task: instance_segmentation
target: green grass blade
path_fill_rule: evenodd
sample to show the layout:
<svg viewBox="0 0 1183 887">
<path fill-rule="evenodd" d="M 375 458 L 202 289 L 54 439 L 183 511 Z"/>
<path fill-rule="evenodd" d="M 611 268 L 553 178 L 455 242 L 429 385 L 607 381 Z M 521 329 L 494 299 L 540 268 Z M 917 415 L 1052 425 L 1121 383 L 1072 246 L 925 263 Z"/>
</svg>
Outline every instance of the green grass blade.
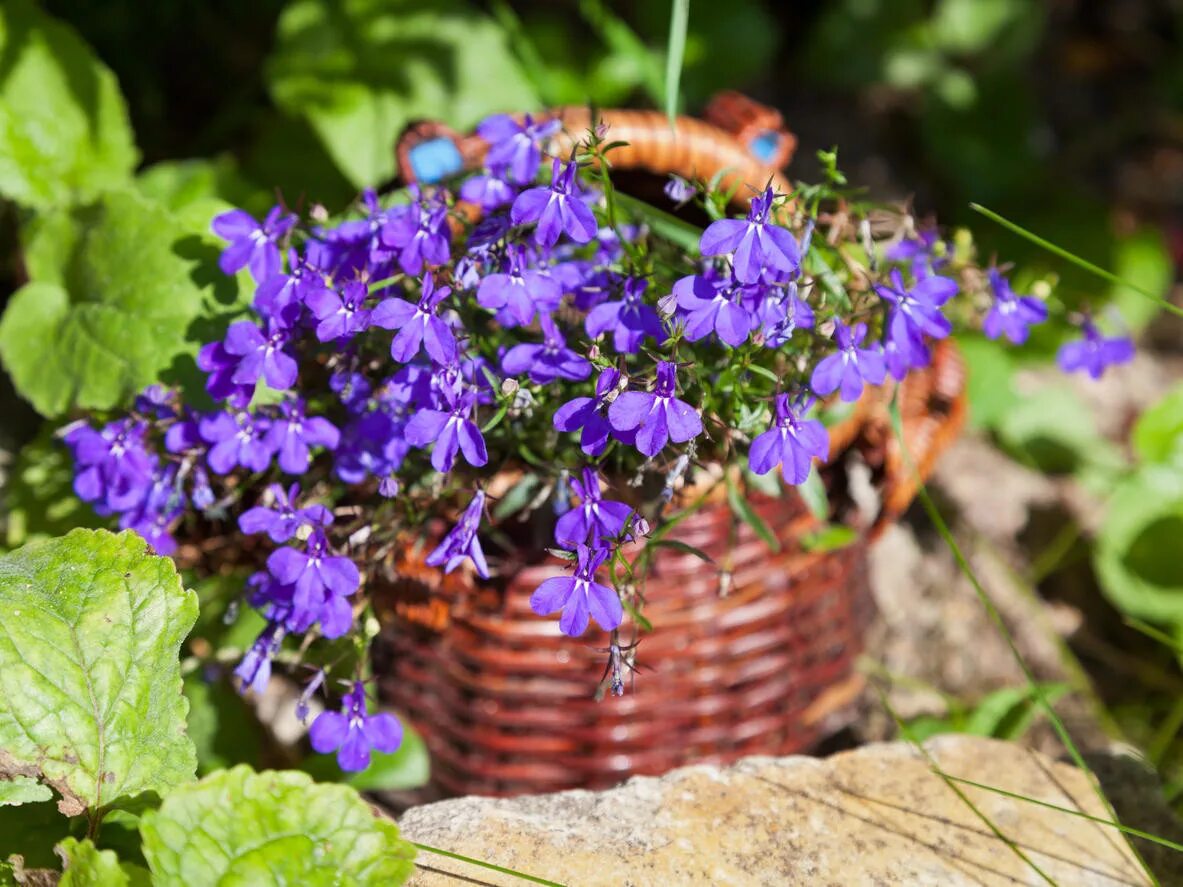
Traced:
<svg viewBox="0 0 1183 887">
<path fill-rule="evenodd" d="M 521 879 L 525 881 L 550 887 L 566 887 L 566 885 L 473 858 L 417 842 L 411 842 L 414 846 L 422 851 L 450 858 Z"/>
<path fill-rule="evenodd" d="M 1128 289 L 1154 302 L 1164 309 L 1183 318 L 1183 309 L 1139 286 L 1132 284 L 1113 273 L 1072 253 L 1024 228 L 993 211 L 977 203 L 970 203 L 971 209 L 1047 251 L 1108 282 Z"/>
<path fill-rule="evenodd" d="M 667 50 L 665 85 L 665 109 L 671 125 L 673 127 L 678 111 L 679 89 L 684 57 L 688 25 L 690 0 L 672 0 L 670 27 Z"/>
</svg>

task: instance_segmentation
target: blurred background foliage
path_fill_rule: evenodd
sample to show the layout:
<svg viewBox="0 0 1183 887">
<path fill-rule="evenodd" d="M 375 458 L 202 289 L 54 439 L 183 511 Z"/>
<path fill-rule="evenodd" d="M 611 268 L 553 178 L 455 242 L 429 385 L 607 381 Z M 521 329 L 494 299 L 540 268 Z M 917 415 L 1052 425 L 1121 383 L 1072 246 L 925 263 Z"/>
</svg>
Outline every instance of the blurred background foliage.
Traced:
<svg viewBox="0 0 1183 887">
<path fill-rule="evenodd" d="M 36 337 L 80 323 L 114 296 L 96 284 L 109 270 L 100 221 L 119 213 L 88 206 L 104 190 L 132 190 L 114 203 L 141 205 L 198 237 L 215 204 L 233 203 L 261 215 L 279 196 L 292 207 L 345 208 L 361 188 L 389 186 L 396 174 L 392 142 L 408 122 L 425 116 L 467 129 L 488 113 L 565 104 L 662 107 L 670 0 L 432 0 L 171 0 L 154 4 L 132 0 L 11 0 L 0 7 L 0 292 L 9 332 L 6 375 L 0 375 L 4 542 L 9 548 L 95 519 L 69 495 L 70 471 L 49 430 L 81 407 L 107 407 L 166 366 L 181 376 L 210 304 L 225 316 L 241 302 L 186 286 L 186 255 L 167 257 L 133 280 L 118 306 L 127 322 L 150 315 L 162 274 L 174 282 L 185 308 L 160 327 L 174 337 L 112 377 Z M 838 145 L 840 166 L 874 198 L 910 204 L 919 219 L 972 227 L 983 254 L 1016 263 L 1015 289 L 1048 288 L 1068 306 L 1118 309 L 1154 362 L 1149 372 L 1178 375 L 1183 327 L 1129 288 L 1103 284 L 971 213 L 978 201 L 1152 293 L 1171 293 L 1183 255 L 1183 3 L 1173 0 L 832 0 L 699 2 L 692 2 L 679 101 L 692 114 L 718 89 L 737 88 L 781 110 L 801 142 L 791 177 L 820 179 L 817 152 Z M 971 367 L 972 423 L 1015 461 L 1081 487 L 1106 508 L 1093 524 L 1062 516 L 1031 536 L 1032 584 L 1044 595 L 1087 595 L 1109 645 L 1162 680 L 1106 679 L 1113 658 L 1081 653 L 1121 727 L 1144 747 L 1183 795 L 1183 675 L 1176 660 L 1183 637 L 1183 561 L 1175 552 L 1183 533 L 1183 389 L 1172 389 L 1139 416 L 1126 405 L 1108 422 L 1068 383 L 1031 388 L 1021 380 L 1048 363 L 1065 331 L 1051 326 L 1018 351 L 970 335 L 961 341 Z M 259 743 L 226 685 L 193 678 L 194 719 L 207 767 L 257 752 Z M 1015 689 L 950 705 L 948 718 L 913 724 L 915 736 L 951 729 L 1017 736 L 1032 722 L 1031 696 Z M 427 765 L 414 743 L 385 784 L 402 788 Z M 209 588 L 208 645 L 217 646 L 229 602 Z M 1158 641 L 1121 624 L 1123 619 L 1146 620 Z M 26 284 L 41 287 L 37 300 L 11 295 Z M 215 743 L 219 723 L 243 739 Z M 140 267 L 129 250 L 119 260 Z"/>
</svg>

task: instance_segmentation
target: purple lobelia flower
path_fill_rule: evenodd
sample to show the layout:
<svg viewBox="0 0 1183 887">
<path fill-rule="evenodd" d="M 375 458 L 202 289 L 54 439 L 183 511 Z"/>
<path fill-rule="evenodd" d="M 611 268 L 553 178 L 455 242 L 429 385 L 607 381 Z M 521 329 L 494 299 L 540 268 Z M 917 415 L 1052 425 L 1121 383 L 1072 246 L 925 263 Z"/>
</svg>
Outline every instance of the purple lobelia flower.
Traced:
<svg viewBox="0 0 1183 887">
<path fill-rule="evenodd" d="M 988 277 L 995 301 L 983 321 L 983 332 L 990 340 L 1005 335 L 1013 344 L 1022 344 L 1027 340 L 1030 326 L 1041 323 L 1047 319 L 1049 309 L 1041 300 L 1031 296 L 1019 296 L 1014 293 L 1008 280 L 995 268 L 989 268 Z"/>
<path fill-rule="evenodd" d="M 368 287 L 360 281 L 351 281 L 344 284 L 340 291 L 326 288 L 312 291 L 305 297 L 305 303 L 318 321 L 316 332 L 317 339 L 322 342 L 351 337 L 369 327 L 371 311 L 364 307 L 368 294 Z"/>
<path fill-rule="evenodd" d="M 247 534 L 266 533 L 273 542 L 280 544 L 291 540 L 302 526 L 316 527 L 330 525 L 334 521 L 331 512 L 323 505 L 315 504 L 300 508 L 296 504 L 300 489 L 298 483 L 292 483 L 286 492 L 279 484 L 272 484 L 267 489 L 272 503 L 270 507 L 259 505 L 247 510 L 239 517 L 238 524 L 241 531 Z"/>
<path fill-rule="evenodd" d="M 636 430 L 635 444 L 640 453 L 653 458 L 671 439 L 677 443 L 687 442 L 703 432 L 702 420 L 696 410 L 687 403 L 676 398 L 676 364 L 666 361 L 658 361 L 655 386 L 652 392 L 628 391 L 621 393 L 609 407 L 608 416 L 612 428 L 619 432 Z"/>
<path fill-rule="evenodd" d="M 553 246 L 564 231 L 575 243 L 588 243 L 596 236 L 597 226 L 594 216 L 579 194 L 575 182 L 577 166 L 573 160 L 564 167 L 559 159 L 555 157 L 550 187 L 531 188 L 521 193 L 515 200 L 509 214 L 514 225 L 537 223 L 534 240 L 543 247 Z"/>
<path fill-rule="evenodd" d="M 625 279 L 621 301 L 604 302 L 592 308 L 585 321 L 587 334 L 594 339 L 611 331 L 613 338 L 613 346 L 618 353 L 634 354 L 638 352 L 645 338 L 651 337 L 660 342 L 665 336 L 661 320 L 654 307 L 645 303 L 644 294 L 648 286 L 648 280 L 630 277 Z"/>
<path fill-rule="evenodd" d="M 813 458 L 824 460 L 829 456 L 829 438 L 826 430 L 820 421 L 801 418 L 814 402 L 814 398 L 803 396 L 793 401 L 787 393 L 780 393 L 775 400 L 775 418 L 772 428 L 754 438 L 750 448 L 749 461 L 751 470 L 758 475 L 766 474 L 780 464 L 786 483 L 801 484 L 809 477 Z"/>
<path fill-rule="evenodd" d="M 1099 378 L 1109 366 L 1128 363 L 1134 357 L 1134 344 L 1129 336 L 1106 337 L 1097 328 L 1091 319 L 1085 318 L 1082 323 L 1083 338 L 1062 345 L 1058 351 L 1056 361 L 1062 371 L 1069 372 L 1084 370 L 1094 379 Z"/>
<path fill-rule="evenodd" d="M 767 347 L 778 348 L 787 343 L 797 329 L 812 329 L 815 323 L 814 314 L 809 304 L 799 297 L 797 284 L 794 280 L 784 287 L 753 288 L 757 301 L 753 311 L 754 319 L 759 326 Z"/>
<path fill-rule="evenodd" d="M 507 115 L 501 114 L 488 117 L 477 126 L 477 134 L 491 144 L 485 162 L 491 167 L 501 167 L 507 171 L 511 180 L 520 185 L 532 182 L 536 176 L 541 160 L 541 149 L 543 142 L 561 129 L 561 122 L 557 119 L 536 121 L 527 113 L 520 122 Z"/>
<path fill-rule="evenodd" d="M 404 363 L 408 362 L 419 352 L 421 345 L 436 363 L 447 364 L 456 360 L 457 349 L 455 337 L 447 322 L 437 314 L 439 304 L 451 293 L 450 287 L 435 288 L 432 273 L 423 276 L 421 296 L 417 305 L 400 298 L 386 298 L 373 309 L 370 320 L 373 326 L 398 330 L 391 344 L 391 354 L 394 359 Z"/>
<path fill-rule="evenodd" d="M 284 349 L 291 336 L 290 331 L 270 320 L 266 337 L 261 329 L 250 321 L 238 321 L 230 325 L 225 338 L 224 347 L 226 352 L 239 358 L 239 362 L 231 377 L 234 384 L 244 386 L 254 385 L 261 376 L 269 387 L 278 390 L 287 390 L 295 384 L 297 376 L 297 363 Z"/>
<path fill-rule="evenodd" d="M 581 544 L 576 547 L 577 565 L 573 576 L 554 577 L 543 581 L 530 597 L 530 606 L 537 615 L 549 615 L 561 609 L 560 630 L 571 637 L 577 637 L 583 634 L 589 623 L 589 615 L 606 632 L 619 627 L 623 617 L 623 608 L 618 595 L 612 588 L 595 581 L 595 572 L 610 554 L 606 549 L 591 550 L 585 545 Z"/>
<path fill-rule="evenodd" d="M 620 537 L 634 510 L 623 502 L 602 499 L 599 476 L 594 468 L 584 467 L 581 478 L 572 478 L 571 484 L 581 501 L 579 505 L 564 513 L 556 522 L 555 539 L 558 544 L 569 549 L 578 544 L 588 544 L 597 548 Z"/>
<path fill-rule="evenodd" d="M 679 207 L 690 201 L 697 193 L 697 188 L 685 179 L 679 176 L 671 174 L 663 189 L 664 194 Z"/>
<path fill-rule="evenodd" d="M 292 248 L 288 254 L 289 273 L 279 273 L 269 278 L 257 287 L 253 303 L 254 308 L 265 317 L 275 317 L 290 326 L 294 314 L 298 313 L 299 307 L 311 294 L 330 289 L 322 272 L 313 266 L 307 256 L 301 256 Z"/>
<path fill-rule="evenodd" d="M 923 343 L 924 336 L 940 339 L 948 336 L 952 329 L 952 324 L 941 312 L 941 307 L 957 293 L 958 286 L 955 280 L 931 274 L 918 280 L 909 291 L 898 268 L 890 272 L 890 284 L 876 284 L 875 289 L 878 295 L 891 304 L 888 320 L 888 335 L 903 352 L 915 343 Z"/>
<path fill-rule="evenodd" d="M 948 262 L 948 243 L 940 240 L 937 230 L 927 230 L 919 233 L 916 237 L 902 240 L 887 249 L 885 257 L 889 262 L 911 263 L 912 276 L 918 279 L 932 273 Z"/>
<path fill-rule="evenodd" d="M 569 432 L 581 430 L 580 442 L 582 451 L 589 456 L 598 456 L 606 449 L 612 429 L 605 414 L 608 407 L 608 397 L 616 391 L 621 376 L 618 370 L 610 367 L 602 370 L 597 378 L 594 397 L 576 397 L 563 405 L 554 413 L 553 424 L 558 431 Z M 635 437 L 634 431 L 628 437 Z"/>
<path fill-rule="evenodd" d="M 426 265 L 435 266 L 447 263 L 450 257 L 451 232 L 448 225 L 446 205 L 439 201 L 420 197 L 417 188 L 411 187 L 417 199 L 409 206 L 396 208 L 390 211 L 388 220 L 382 230 L 382 243 L 399 251 L 399 265 L 405 273 L 418 276 Z"/>
<path fill-rule="evenodd" d="M 484 510 L 486 496 L 482 490 L 477 490 L 458 522 L 427 557 L 425 561 L 430 566 L 444 566 L 444 573 L 450 573 L 466 559 L 471 559 L 477 574 L 483 579 L 489 579 L 487 563 L 477 534 Z"/>
<path fill-rule="evenodd" d="M 698 275 L 682 278 L 673 285 L 672 292 L 676 298 L 678 307 L 685 312 L 685 338 L 691 342 L 698 341 L 713 333 L 717 334 L 722 341 L 732 347 L 737 347 L 746 341 L 753 325 L 753 317 L 742 305 L 742 288 L 737 281 L 713 281 Z"/>
<path fill-rule="evenodd" d="M 311 745 L 319 753 L 326 754 L 336 751 L 338 764 L 342 770 L 353 772 L 365 770 L 369 766 L 373 749 L 386 753 L 393 753 L 402 742 L 402 727 L 396 718 L 387 712 L 368 716 L 364 685 L 356 681 L 351 692 L 343 696 L 341 712 L 326 711 L 317 716 L 308 732 Z"/>
<path fill-rule="evenodd" d="M 485 442 L 479 428 L 469 417 L 476 403 L 477 394 L 472 389 L 457 393 L 453 387 L 447 387 L 442 392 L 447 409 L 419 409 L 406 425 L 405 436 L 406 441 L 415 447 L 426 447 L 434 444 L 431 457 L 432 466 L 438 471 L 445 473 L 452 469 L 458 449 L 469 464 L 478 467 L 485 465 L 488 460 Z"/>
<path fill-rule="evenodd" d="M 147 541 L 158 554 L 166 556 L 173 554 L 177 546 L 171 532 L 171 526 L 184 512 L 186 502 L 175 465 L 166 463 L 154 476 L 145 496 L 132 508 L 122 514 L 119 523 L 121 529 L 132 529 Z"/>
<path fill-rule="evenodd" d="M 231 275 L 248 266 L 255 281 L 260 284 L 279 273 L 281 268 L 281 256 L 277 243 L 297 222 L 296 215 L 284 213 L 281 207 L 276 206 L 268 213 L 262 225 L 244 210 L 236 209 L 217 216 L 212 220 L 212 228 L 215 234 L 231 243 L 219 257 L 219 266 L 225 274 Z"/>
<path fill-rule="evenodd" d="M 360 575 L 356 564 L 349 558 L 332 554 L 328 541 L 322 529 L 316 528 L 308 538 L 305 550 L 286 547 L 277 549 L 268 557 L 267 566 L 269 572 L 280 585 L 294 585 L 293 606 L 299 610 L 321 611 L 349 605 L 343 599 L 355 593 L 360 585 Z"/>
<path fill-rule="evenodd" d="M 508 171 L 503 167 L 487 167 L 480 173 L 464 181 L 459 189 L 461 199 L 478 205 L 486 211 L 494 210 L 512 204 L 517 192 L 515 188 L 507 181 Z"/>
<path fill-rule="evenodd" d="M 207 374 L 206 389 L 212 399 L 219 402 L 224 401 L 237 408 L 245 408 L 253 395 L 254 383 L 243 385 L 234 382 L 234 376 L 241 361 L 240 357 L 229 352 L 222 341 L 205 344 L 199 351 L 196 360 L 197 367 Z"/>
<path fill-rule="evenodd" d="M 839 348 L 838 352 L 821 360 L 814 369 L 811 378 L 811 386 L 817 394 L 826 395 L 840 389 L 842 401 L 855 401 L 861 394 L 865 382 L 874 385 L 882 384 L 885 378 L 886 370 L 883 354 L 876 350 L 859 347 L 867 333 L 866 324 L 860 323 L 851 328 L 836 319 L 835 324 L 835 335 Z"/>
<path fill-rule="evenodd" d="M 331 451 L 337 447 L 340 437 L 339 430 L 324 417 L 306 417 L 304 402 L 299 398 L 283 402 L 280 406 L 280 416 L 273 420 L 266 437 L 266 444 L 278 454 L 278 462 L 282 470 L 290 474 L 303 474 L 309 467 L 311 446 L 322 446 Z"/>
<path fill-rule="evenodd" d="M 270 425 L 269 420 L 244 412 L 221 412 L 203 417 L 198 424 L 199 432 L 202 438 L 210 447 L 207 456 L 207 464 L 217 475 L 227 474 L 238 465 L 254 471 L 265 471 L 269 466 L 274 450 L 266 442 L 266 435 Z"/>
<path fill-rule="evenodd" d="M 714 221 L 704 232 L 700 241 L 700 250 L 705 257 L 733 253 L 733 265 L 736 278 L 742 283 L 751 284 L 759 281 L 763 270 L 768 266 L 789 274 L 796 273 L 800 264 L 799 246 L 789 231 L 772 223 L 768 217 L 775 194 L 770 186 L 763 193 L 752 200 L 747 220 L 725 219 Z"/>
<path fill-rule="evenodd" d="M 480 282 L 477 292 L 477 302 L 483 307 L 499 311 L 498 321 L 507 326 L 523 326 L 531 323 L 538 312 L 549 313 L 558 308 L 562 297 L 561 287 L 554 278 L 537 270 L 527 268 L 525 252 L 520 246 L 511 246 L 507 253 L 507 272 L 489 274 Z"/>
<path fill-rule="evenodd" d="M 577 381 L 588 378 L 593 370 L 588 360 L 566 346 L 566 340 L 550 315 L 543 314 L 540 321 L 544 336 L 544 343 L 540 345 L 526 343 L 515 345 L 504 355 L 500 367 L 506 375 L 517 376 L 526 373 L 535 384 L 547 384 L 558 379 Z"/>
<path fill-rule="evenodd" d="M 239 664 L 234 670 L 234 674 L 241 682 L 240 689 L 243 694 L 249 689 L 257 694 L 263 693 L 269 682 L 272 669 L 271 662 L 274 655 L 279 651 L 284 635 L 284 629 L 280 623 L 272 621 L 260 633 L 250 647 Z"/>
<path fill-rule="evenodd" d="M 83 423 L 73 426 L 62 438 L 72 451 L 75 463 L 74 489 L 80 499 L 93 504 L 98 514 L 107 515 L 132 509 L 146 497 L 153 482 L 157 459 L 145 448 L 146 423 L 125 418 L 108 424 L 98 431 Z"/>
</svg>

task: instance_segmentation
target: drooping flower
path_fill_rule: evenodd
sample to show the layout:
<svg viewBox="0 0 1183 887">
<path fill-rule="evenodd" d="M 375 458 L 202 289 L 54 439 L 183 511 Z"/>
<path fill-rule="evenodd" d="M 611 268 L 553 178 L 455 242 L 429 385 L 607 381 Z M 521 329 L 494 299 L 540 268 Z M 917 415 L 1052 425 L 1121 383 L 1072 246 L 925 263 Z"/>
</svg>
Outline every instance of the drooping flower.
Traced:
<svg viewBox="0 0 1183 887">
<path fill-rule="evenodd" d="M 547 187 L 531 188 L 521 193 L 515 200 L 509 214 L 514 225 L 536 223 L 535 240 L 540 246 L 551 247 L 558 241 L 560 234 L 564 232 L 576 243 L 588 243 L 596 236 L 597 226 L 594 215 L 579 195 L 575 181 L 577 166 L 573 160 L 564 167 L 556 157 L 553 162 L 552 183 Z"/>
<path fill-rule="evenodd" d="M 500 167 L 507 170 L 512 181 L 520 185 L 530 183 L 535 179 L 541 160 L 541 150 L 543 142 L 561 128 L 561 121 L 554 119 L 536 121 L 527 113 L 520 123 L 509 115 L 499 114 L 486 118 L 477 127 L 477 134 L 491 144 L 485 162 L 491 167 Z"/>
<path fill-rule="evenodd" d="M 608 406 L 607 397 L 616 391 L 620 378 L 619 370 L 610 367 L 601 371 L 595 383 L 595 397 L 576 397 L 559 407 L 553 418 L 553 425 L 557 430 L 565 432 L 581 431 L 580 443 L 582 451 L 589 456 L 599 456 L 606 448 L 612 429 L 605 414 Z M 631 443 L 635 436 L 635 432 L 628 432 L 626 442 Z"/>
<path fill-rule="evenodd" d="M 368 714 L 364 685 L 356 681 L 352 691 L 344 696 L 340 712 L 326 711 L 317 716 L 309 731 L 310 744 L 319 753 L 326 754 L 336 751 L 338 764 L 343 771 L 353 772 L 365 770 L 370 765 L 372 749 L 392 754 L 402 742 L 402 726 L 390 713 Z"/>
<path fill-rule="evenodd" d="M 442 391 L 447 409 L 420 409 L 412 417 L 405 428 L 405 437 L 408 443 L 417 447 L 433 446 L 431 461 L 435 470 L 445 473 L 451 470 L 458 451 L 462 452 L 467 462 L 476 468 L 487 464 L 488 457 L 484 439 L 478 426 L 469 418 L 477 400 L 476 392 L 470 389 L 460 392 L 449 386 Z"/>
<path fill-rule="evenodd" d="M 760 282 L 762 272 L 767 266 L 791 274 L 796 272 L 800 263 L 800 250 L 790 231 L 771 222 L 769 215 L 775 194 L 770 186 L 763 193 L 752 200 L 747 220 L 723 219 L 713 222 L 704 232 L 700 241 L 700 250 L 705 257 L 733 253 L 733 266 L 736 278 L 742 283 L 751 284 Z"/>
<path fill-rule="evenodd" d="M 507 272 L 489 274 L 481 280 L 477 292 L 477 302 L 483 307 L 499 311 L 498 321 L 507 326 L 523 326 L 531 323 L 537 313 L 550 313 L 558 308 L 562 297 L 561 287 L 554 278 L 537 270 L 526 267 L 526 258 L 521 247 L 514 246 L 507 251 Z"/>
<path fill-rule="evenodd" d="M 811 388 L 820 395 L 826 395 L 840 389 L 842 401 L 856 401 L 861 393 L 865 382 L 874 385 L 882 384 L 885 378 L 886 370 L 883 354 L 876 350 L 859 347 L 867 333 L 866 323 L 858 323 L 852 329 L 839 320 L 835 320 L 835 335 L 839 348 L 838 352 L 821 360 L 814 369 L 811 378 Z"/>
<path fill-rule="evenodd" d="M 240 208 L 215 216 L 211 226 L 215 234 L 231 242 L 219 258 L 219 266 L 225 274 L 232 275 L 244 267 L 249 267 L 255 282 L 260 284 L 279 273 L 281 268 L 281 256 L 277 243 L 295 225 L 297 218 L 292 214 L 285 214 L 281 207 L 277 206 L 271 209 L 262 224 Z"/>
<path fill-rule="evenodd" d="M 274 451 L 266 442 L 266 435 L 271 423 L 268 419 L 242 411 L 233 413 L 221 412 L 203 417 L 198 424 L 200 435 L 210 446 L 207 456 L 207 464 L 217 474 L 227 474 L 238 465 L 254 471 L 263 471 L 267 469 Z"/>
<path fill-rule="evenodd" d="M 618 594 L 610 587 L 595 581 L 595 572 L 610 555 L 606 549 L 591 549 L 581 543 L 576 547 L 577 565 L 573 575 L 553 577 L 542 582 L 530 597 L 530 606 L 535 613 L 545 616 L 561 610 L 560 630 L 573 638 L 583 634 L 589 623 L 589 616 L 606 632 L 619 627 L 623 617 L 623 608 Z"/>
<path fill-rule="evenodd" d="M 545 341 L 541 344 L 522 343 L 511 348 L 502 359 L 501 370 L 509 376 L 528 374 L 530 380 L 537 384 L 547 384 L 558 379 L 577 381 L 588 378 L 593 370 L 588 360 L 566 345 L 566 340 L 550 315 L 543 314 L 540 321 Z"/>
<path fill-rule="evenodd" d="M 272 668 L 272 658 L 279 650 L 284 634 L 283 625 L 272 620 L 260 633 L 247 651 L 240 663 L 234 670 L 234 674 L 241 681 L 240 688 L 242 694 L 249 690 L 261 695 L 269 684 Z"/>
<path fill-rule="evenodd" d="M 748 338 L 754 320 L 742 304 L 742 290 L 737 281 L 710 280 L 700 274 L 681 278 L 674 284 L 673 291 L 679 308 L 685 312 L 685 336 L 688 342 L 696 342 L 715 332 L 723 342 L 732 347 L 738 347 Z"/>
<path fill-rule="evenodd" d="M 229 326 L 224 342 L 225 352 L 240 358 L 231 378 L 234 384 L 240 386 L 250 386 L 255 384 L 261 376 L 269 387 L 278 390 L 287 390 L 295 384 L 298 370 L 296 362 L 285 349 L 292 333 L 272 320 L 268 322 L 267 335 L 251 321 L 237 321 Z"/>
<path fill-rule="evenodd" d="M 435 288 L 432 273 L 423 276 L 421 298 L 416 306 L 401 298 L 386 298 L 373 309 L 370 320 L 372 325 L 398 331 L 391 344 L 391 355 L 396 360 L 407 363 L 416 355 L 422 346 L 433 360 L 440 364 L 448 364 L 455 360 L 457 352 L 455 336 L 445 320 L 437 315 L 438 306 L 451 292 L 450 287 Z"/>
<path fill-rule="evenodd" d="M 1109 366 L 1125 364 L 1134 358 L 1134 345 L 1132 339 L 1127 336 L 1106 337 L 1100 332 L 1091 319 L 1086 318 L 1082 322 L 1083 339 L 1062 344 L 1057 354 L 1057 364 L 1063 372 L 1071 372 L 1084 370 L 1094 379 L 1098 379 Z"/>
<path fill-rule="evenodd" d="M 580 500 L 580 504 L 566 512 L 557 520 L 555 531 L 555 539 L 558 544 L 569 549 L 580 543 L 598 547 L 620 536 L 633 513 L 633 508 L 622 502 L 602 499 L 599 476 L 594 468 L 584 467 L 581 478 L 572 478 L 571 484 Z"/>
<path fill-rule="evenodd" d="M 296 398 L 280 404 L 280 416 L 273 420 L 267 434 L 266 441 L 269 447 L 278 454 L 278 462 L 282 470 L 290 474 L 303 474 L 309 467 L 311 446 L 321 446 L 331 451 L 337 447 L 340 437 L 338 429 L 324 417 L 306 417 L 303 400 Z"/>
<path fill-rule="evenodd" d="M 261 505 L 250 508 L 239 517 L 238 524 L 241 531 L 247 534 L 266 533 L 273 542 L 281 544 L 293 538 L 301 526 L 322 527 L 332 524 L 333 516 L 325 506 L 318 504 L 301 507 L 296 505 L 300 490 L 298 483 L 292 483 L 286 492 L 279 484 L 273 484 L 266 488 L 272 503 L 270 507 Z"/>
<path fill-rule="evenodd" d="M 1022 344 L 1027 340 L 1030 326 L 1043 322 L 1047 319 L 1048 311 L 1046 304 L 1032 296 L 1019 296 L 1015 294 L 1008 280 L 995 268 L 989 268 L 988 277 L 994 297 L 994 301 L 983 322 L 983 332 L 989 339 L 995 339 L 1004 334 L 1013 344 Z"/>
<path fill-rule="evenodd" d="M 450 573 L 466 559 L 471 559 L 477 574 L 483 579 L 489 579 L 487 564 L 477 533 L 485 506 L 485 493 L 481 490 L 477 490 L 460 519 L 425 560 L 429 566 L 444 566 L 444 573 Z"/>
<path fill-rule="evenodd" d="M 749 461 L 751 470 L 758 475 L 766 474 L 780 464 L 786 483 L 801 484 L 808 478 L 814 457 L 825 461 L 829 454 L 829 437 L 821 421 L 802 419 L 815 400 L 805 395 L 793 401 L 788 393 L 780 393 L 775 400 L 775 417 L 772 427 L 755 438 L 750 446 Z"/>
<path fill-rule="evenodd" d="M 665 338 L 661 320 L 654 307 L 644 302 L 644 294 L 650 282 L 642 278 L 629 277 L 624 280 L 621 300 L 603 302 L 592 308 L 585 321 L 586 332 L 593 339 L 611 331 L 613 338 L 613 346 L 618 353 L 636 354 L 647 336 L 659 342 Z"/>
<path fill-rule="evenodd" d="M 669 440 L 679 443 L 689 441 L 703 432 L 702 420 L 696 410 L 687 403 L 676 398 L 676 364 L 660 360 L 657 365 L 655 388 L 650 392 L 630 391 L 622 392 L 609 407 L 608 416 L 612 428 L 617 431 L 636 431 L 635 445 L 642 454 L 652 457 L 662 450 Z"/>
<path fill-rule="evenodd" d="M 317 339 L 322 342 L 351 337 L 367 329 L 370 321 L 371 311 L 364 307 L 368 294 L 367 286 L 359 281 L 349 281 L 343 285 L 340 291 L 326 288 L 311 291 L 304 301 L 318 321 L 316 332 Z"/>
</svg>

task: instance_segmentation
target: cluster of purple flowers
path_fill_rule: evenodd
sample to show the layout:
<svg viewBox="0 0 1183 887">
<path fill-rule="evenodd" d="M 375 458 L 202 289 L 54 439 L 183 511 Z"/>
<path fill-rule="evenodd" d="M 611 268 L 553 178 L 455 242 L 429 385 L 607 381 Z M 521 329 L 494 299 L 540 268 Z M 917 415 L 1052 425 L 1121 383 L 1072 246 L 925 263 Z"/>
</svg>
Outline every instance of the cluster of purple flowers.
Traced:
<svg viewBox="0 0 1183 887">
<path fill-rule="evenodd" d="M 63 436 L 75 455 L 77 495 L 146 537 L 163 554 L 175 550 L 174 530 L 185 514 L 237 512 L 240 532 L 266 537 L 274 548 L 247 582 L 249 600 L 268 622 L 235 671 L 244 689 L 263 690 L 286 636 L 313 633 L 332 640 L 350 632 L 362 602 L 374 539 L 388 546 L 396 529 L 418 528 L 431 513 L 457 517 L 425 559 L 448 573 L 465 566 L 483 580 L 494 575 L 480 538 L 495 473 L 524 460 L 556 475 L 554 540 L 574 568 L 541 583 L 530 602 L 540 616 L 560 612 L 558 630 L 577 637 L 593 622 L 614 636 L 625 615 L 620 592 L 604 577 L 648 527 L 636 505 L 604 497 L 603 465 L 679 473 L 718 440 L 746 440 L 724 418 L 712 388 L 738 365 L 752 404 L 768 409 L 767 429 L 750 440 L 749 467 L 759 475 L 780 468 L 786 483 L 801 484 L 830 448 L 824 426 L 807 415 L 817 396 L 856 400 L 863 390 L 928 364 L 930 344 L 953 330 L 945 308 L 960 289 L 944 244 L 931 234 L 899 242 L 887 254 L 891 272 L 877 281 L 857 315 L 812 297 L 812 222 L 795 235 L 771 188 L 753 197 L 746 218 L 717 219 L 701 234 L 699 261 L 678 255 L 661 263 L 636 260 L 654 241 L 643 225 L 615 221 L 576 159 L 543 159 L 558 122 L 497 116 L 477 130 L 490 143 L 483 169 L 460 183 L 459 198 L 480 207 L 481 221 L 465 225 L 448 188 L 413 188 L 391 203 L 366 192 L 354 217 L 332 226 L 304 225 L 277 206 L 261 223 L 239 209 L 216 217 L 212 229 L 228 242 L 219 264 L 228 275 L 247 267 L 256 284 L 251 317 L 238 320 L 196 357 L 215 409 L 195 410 L 175 391 L 148 389 L 129 414 L 97 428 L 76 423 Z M 365 767 L 372 748 L 393 751 L 401 731 L 389 715 L 368 716 L 362 684 L 352 684 L 340 711 L 321 714 L 310 729 L 314 749 L 337 752 L 343 769 Z M 1015 294 L 998 269 L 988 270 L 993 303 L 983 323 L 986 335 L 1021 343 L 1048 312 L 1040 300 Z M 1106 339 L 1087 321 L 1084 341 L 1064 347 L 1060 364 L 1095 374 L 1128 357 L 1127 340 Z M 701 192 L 683 182 L 669 191 L 679 204 Z M 728 387 L 717 398 L 749 397 Z M 676 263 L 681 277 L 655 270 Z M 319 671 L 308 693 L 325 682 Z"/>
</svg>

